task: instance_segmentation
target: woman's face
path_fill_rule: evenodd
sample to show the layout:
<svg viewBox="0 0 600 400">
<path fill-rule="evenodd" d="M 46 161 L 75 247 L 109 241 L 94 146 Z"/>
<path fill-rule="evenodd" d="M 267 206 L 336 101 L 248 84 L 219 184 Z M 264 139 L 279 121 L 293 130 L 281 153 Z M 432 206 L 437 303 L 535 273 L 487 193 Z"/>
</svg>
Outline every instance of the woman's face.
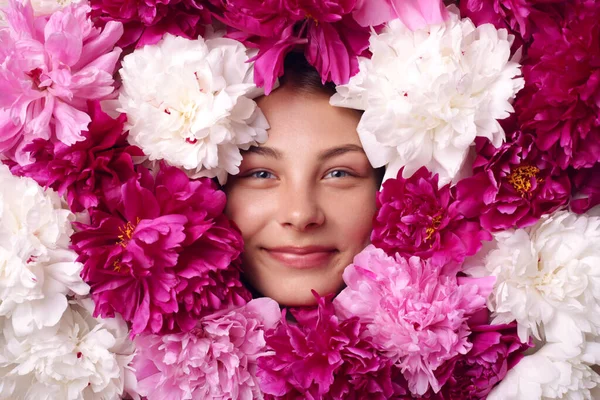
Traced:
<svg viewBox="0 0 600 400">
<path fill-rule="evenodd" d="M 368 243 L 375 211 L 375 197 L 378 186 L 378 179 L 363 150 L 356 131 L 360 116 L 355 111 L 331 106 L 327 94 L 304 94 L 283 86 L 257 102 L 271 125 L 267 142 L 244 153 L 239 175 L 231 177 L 225 188 L 228 195 L 227 214 L 239 227 L 245 240 L 244 273 L 250 284 L 261 293 L 287 306 L 298 306 L 315 304 L 312 288 L 321 295 L 336 293 L 343 287 L 342 271 Z"/>
</svg>

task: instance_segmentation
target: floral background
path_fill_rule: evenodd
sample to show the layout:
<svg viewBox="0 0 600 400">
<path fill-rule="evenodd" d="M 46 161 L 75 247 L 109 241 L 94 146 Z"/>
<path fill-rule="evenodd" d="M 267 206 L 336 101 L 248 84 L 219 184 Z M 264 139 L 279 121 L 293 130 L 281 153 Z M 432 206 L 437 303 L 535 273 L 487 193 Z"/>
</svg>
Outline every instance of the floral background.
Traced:
<svg viewBox="0 0 600 400">
<path fill-rule="evenodd" d="M 343 0 L 323 2 L 312 0 L 94 0 L 79 2 L 47 0 L 0 0 L 0 360 L 0 399 L 491 399 L 600 399 L 600 377 L 592 368 L 600 362 L 600 169 L 600 3 L 593 0 L 464 0 L 448 6 L 433 0 Z M 285 55 L 300 50 L 323 78 L 338 85 L 330 104 L 365 111 L 356 130 L 373 167 L 386 167 L 370 244 L 344 271 L 345 288 L 336 298 L 318 296 L 316 308 L 281 309 L 273 299 L 253 297 L 241 281 L 243 241 L 240 232 L 223 214 L 227 196 L 218 187 L 239 171 L 242 151 L 267 141 L 269 124 L 254 100 L 277 87 Z"/>
</svg>

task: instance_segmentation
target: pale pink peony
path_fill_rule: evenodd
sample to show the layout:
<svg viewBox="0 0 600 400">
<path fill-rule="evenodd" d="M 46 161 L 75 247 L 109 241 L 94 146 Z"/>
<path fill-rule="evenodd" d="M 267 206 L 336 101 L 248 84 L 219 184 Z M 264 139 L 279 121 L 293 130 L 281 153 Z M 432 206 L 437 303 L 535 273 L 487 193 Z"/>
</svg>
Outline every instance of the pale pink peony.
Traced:
<svg viewBox="0 0 600 400">
<path fill-rule="evenodd" d="M 87 112 L 87 100 L 101 100 L 112 95 L 114 91 L 112 75 L 121 52 L 115 45 L 123 33 L 122 24 L 110 21 L 102 30 L 94 27 L 88 15 L 90 8 L 86 5 L 71 5 L 48 16 L 34 17 L 30 3 L 22 4 L 16 0 L 11 0 L 7 13 L 9 28 L 0 32 L 0 100 L 0 153 L 15 160 L 22 165 L 31 162 L 24 147 L 36 139 L 57 140 L 68 146 L 85 139 L 81 131 L 86 131 L 91 119 Z"/>
<path fill-rule="evenodd" d="M 485 306 L 486 297 L 492 291 L 494 278 L 474 279 L 442 274 L 444 268 L 434 264 L 434 260 L 423 261 L 417 257 L 407 259 L 397 255 L 393 258 L 386 255 L 383 251 L 371 245 L 354 258 L 354 263 L 347 267 L 343 276 L 347 286 L 335 299 L 336 310 L 343 317 L 358 316 L 367 327 L 367 331 L 374 345 L 395 361 L 402 371 L 413 394 L 422 395 L 431 387 L 434 392 L 438 392 L 441 386 L 435 374 L 436 370 L 446 362 L 459 354 L 465 354 L 470 351 L 468 317 Z"/>
<path fill-rule="evenodd" d="M 132 365 L 136 370 L 138 393 L 150 400 L 225 399 L 239 399 L 248 400 L 261 397 L 256 376 L 257 359 L 266 353 L 265 331 L 275 328 L 281 317 L 278 305 L 275 301 L 267 298 L 253 300 L 239 308 L 210 315 L 202 319 L 191 332 L 160 335 L 145 334 L 136 338 L 137 354 Z"/>
</svg>

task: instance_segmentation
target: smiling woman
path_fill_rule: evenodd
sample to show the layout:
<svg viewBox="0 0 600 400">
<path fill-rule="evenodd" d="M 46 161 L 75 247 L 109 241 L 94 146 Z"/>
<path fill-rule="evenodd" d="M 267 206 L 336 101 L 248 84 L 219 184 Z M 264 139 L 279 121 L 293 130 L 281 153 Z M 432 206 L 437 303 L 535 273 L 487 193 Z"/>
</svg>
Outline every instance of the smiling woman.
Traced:
<svg viewBox="0 0 600 400">
<path fill-rule="evenodd" d="M 320 85 L 319 75 L 297 56 L 292 54 L 286 61 L 286 72 L 281 87 L 256 101 L 270 123 L 269 138 L 263 145 L 251 148 L 244 153 L 239 175 L 231 177 L 225 188 L 228 198 L 226 213 L 240 227 L 245 243 L 243 264 L 246 280 L 261 294 L 272 298 L 285 306 L 303 306 L 316 303 L 312 290 L 324 295 L 338 292 L 343 287 L 342 271 L 369 242 L 373 216 L 376 210 L 375 195 L 379 185 L 378 172 L 372 167 L 363 150 L 356 129 L 361 114 L 353 110 L 333 107 L 328 103 L 331 93 L 328 87 Z"/>
</svg>

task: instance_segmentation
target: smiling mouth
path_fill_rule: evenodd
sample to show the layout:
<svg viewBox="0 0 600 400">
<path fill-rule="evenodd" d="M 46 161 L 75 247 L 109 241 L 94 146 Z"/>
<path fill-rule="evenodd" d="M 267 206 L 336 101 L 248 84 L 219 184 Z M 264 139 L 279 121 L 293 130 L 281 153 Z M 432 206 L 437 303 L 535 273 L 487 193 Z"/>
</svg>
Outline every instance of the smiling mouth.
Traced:
<svg viewBox="0 0 600 400">
<path fill-rule="evenodd" d="M 290 268 L 299 269 L 307 269 L 323 267 L 329 265 L 330 261 L 338 252 L 338 250 L 334 248 L 320 247 L 315 246 L 311 247 L 290 247 L 268 248 L 263 248 L 270 257 L 282 264 Z"/>
</svg>

